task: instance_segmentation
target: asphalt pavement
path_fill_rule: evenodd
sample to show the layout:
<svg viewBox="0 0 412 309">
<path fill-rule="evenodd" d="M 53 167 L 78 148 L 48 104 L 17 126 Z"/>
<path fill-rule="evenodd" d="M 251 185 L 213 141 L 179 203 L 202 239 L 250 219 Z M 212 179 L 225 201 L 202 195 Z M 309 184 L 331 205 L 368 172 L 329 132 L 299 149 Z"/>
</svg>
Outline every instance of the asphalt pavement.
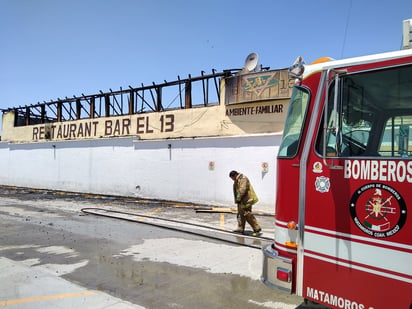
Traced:
<svg viewBox="0 0 412 309">
<path fill-rule="evenodd" d="M 86 289 L 53 274 L 30 267 L 0 256 L 0 294 L 0 307 L 19 309 L 70 308 L 88 308 L 92 309 L 107 308 L 125 309 L 142 308 L 142 307 L 119 299 L 100 291 Z"/>
<path fill-rule="evenodd" d="M 99 210 L 102 216 L 108 214 L 113 217 L 123 220 L 163 226 L 170 229 L 184 231 L 236 244 L 257 248 L 271 242 L 273 235 L 273 227 L 274 221 L 273 214 L 256 211 L 256 216 L 262 227 L 262 238 L 244 237 L 230 231 L 236 227 L 237 222 L 235 209 L 231 207 L 218 208 L 211 205 L 196 205 L 175 202 L 146 200 L 108 196 L 97 196 L 77 193 L 57 192 L 22 188 L 0 187 L 0 211 L 12 215 L 18 212 L 15 201 L 31 206 L 25 210 L 26 220 L 34 220 L 37 214 L 30 214 L 30 207 L 37 204 L 42 207 L 47 202 L 48 211 L 52 216 L 53 208 L 58 209 L 63 208 L 85 216 L 94 216 L 84 210 Z M 36 309 L 41 308 L 91 308 L 95 309 L 112 308 L 144 308 L 135 304 L 113 296 L 99 289 L 91 289 L 80 283 L 57 275 L 51 271 L 44 268 L 32 267 L 27 261 L 23 263 L 1 256 L 0 261 L 0 307 L 21 309 L 26 308 Z M 280 293 L 282 301 L 277 302 L 274 295 L 272 302 L 253 303 L 253 308 L 294 309 L 300 302 L 302 298 Z M 250 269 L 242 269 L 254 280 L 258 280 L 261 269 L 257 266 L 249 265 Z M 260 282 L 252 284 L 259 292 L 263 291 L 264 295 L 272 295 L 271 290 Z M 237 273 L 239 265 L 227 263 L 223 272 Z M 199 260 L 199 256 L 187 257 L 186 263 L 190 265 L 194 260 Z M 20 248 L 12 248 L 14 255 L 18 255 Z M 0 252 L 11 249 L 0 245 Z M 176 240 L 170 250 L 179 245 L 179 240 Z M 148 246 L 145 250 L 150 251 L 152 246 L 147 240 Z M 8 225 L 8 233 L 13 229 L 12 223 Z M 217 262 L 210 260 L 213 269 Z M 256 256 L 260 256 L 260 251 L 254 250 Z M 163 241 L 154 239 L 153 244 Z M 45 218 L 47 214 L 43 213 L 40 218 Z M 150 255 L 141 258 L 149 260 Z M 188 242 L 182 241 L 183 248 Z M 167 247 L 168 243 L 164 243 L 162 247 Z M 59 227 L 56 221 L 54 228 Z M 251 233 L 250 226 L 247 231 Z"/>
</svg>

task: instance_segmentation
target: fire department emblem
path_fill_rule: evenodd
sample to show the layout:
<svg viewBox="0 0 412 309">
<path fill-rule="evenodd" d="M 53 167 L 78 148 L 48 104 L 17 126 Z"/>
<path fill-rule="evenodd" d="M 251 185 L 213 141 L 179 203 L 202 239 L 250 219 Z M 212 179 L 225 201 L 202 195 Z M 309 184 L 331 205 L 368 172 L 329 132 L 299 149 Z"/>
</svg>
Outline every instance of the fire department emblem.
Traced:
<svg viewBox="0 0 412 309">
<path fill-rule="evenodd" d="M 330 181 L 329 178 L 324 176 L 321 176 L 316 178 L 315 185 L 316 190 L 322 193 L 329 192 L 330 185 Z"/>
<path fill-rule="evenodd" d="M 384 184 L 378 183 L 372 183 L 363 186 L 356 191 L 353 195 L 350 202 L 350 211 L 352 219 L 358 228 L 363 232 L 371 236 L 378 238 L 382 238 L 391 236 L 397 233 L 402 227 L 406 221 L 407 211 L 405 202 L 401 195 L 393 188 Z"/>
</svg>

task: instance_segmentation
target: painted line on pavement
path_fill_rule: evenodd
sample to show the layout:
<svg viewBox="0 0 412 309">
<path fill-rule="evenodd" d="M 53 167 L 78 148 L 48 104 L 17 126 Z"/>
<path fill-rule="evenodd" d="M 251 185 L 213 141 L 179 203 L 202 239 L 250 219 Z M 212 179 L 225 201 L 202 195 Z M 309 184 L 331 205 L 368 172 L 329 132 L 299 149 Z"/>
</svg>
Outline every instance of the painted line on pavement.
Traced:
<svg viewBox="0 0 412 309">
<path fill-rule="evenodd" d="M 0 301 L 0 307 L 5 306 L 14 305 L 18 304 L 35 302 L 40 301 L 44 301 L 58 299 L 70 298 L 71 297 L 85 296 L 95 294 L 100 292 L 98 291 L 88 290 L 90 291 L 84 291 L 80 292 L 70 293 L 51 295 L 40 296 L 27 298 L 18 299 L 10 300 Z"/>
<path fill-rule="evenodd" d="M 158 207 L 160 208 L 157 208 L 148 214 L 148 216 L 151 216 L 155 214 L 161 210 L 162 210 L 162 207 Z M 143 217 L 138 221 L 142 221 L 141 222 L 145 220 L 146 219 L 148 219 Z"/>
<path fill-rule="evenodd" d="M 220 217 L 219 221 L 220 225 L 220 228 L 224 229 L 225 227 L 225 215 L 224 213 L 220 213 Z"/>
</svg>

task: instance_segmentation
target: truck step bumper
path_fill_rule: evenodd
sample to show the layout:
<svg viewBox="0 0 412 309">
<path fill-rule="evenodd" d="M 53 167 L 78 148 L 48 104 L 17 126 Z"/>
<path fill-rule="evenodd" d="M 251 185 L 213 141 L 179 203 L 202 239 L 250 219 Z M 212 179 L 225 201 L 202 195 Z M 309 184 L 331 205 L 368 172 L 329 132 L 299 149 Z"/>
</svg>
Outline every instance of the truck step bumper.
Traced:
<svg viewBox="0 0 412 309">
<path fill-rule="evenodd" d="M 290 294 L 292 291 L 292 280 L 293 276 L 292 259 L 280 256 L 277 251 L 273 248 L 272 244 L 262 248 L 263 256 L 263 268 L 261 278 L 262 282 L 267 285 L 271 287 L 278 288 L 289 292 Z"/>
</svg>

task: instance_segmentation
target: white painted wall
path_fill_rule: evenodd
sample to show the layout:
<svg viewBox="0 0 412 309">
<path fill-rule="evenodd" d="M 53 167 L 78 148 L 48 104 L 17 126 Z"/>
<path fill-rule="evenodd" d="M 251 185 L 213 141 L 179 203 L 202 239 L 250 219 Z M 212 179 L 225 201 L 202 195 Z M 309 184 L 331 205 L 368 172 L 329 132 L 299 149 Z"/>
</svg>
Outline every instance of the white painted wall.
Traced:
<svg viewBox="0 0 412 309">
<path fill-rule="evenodd" d="M 271 134 L 263 135 L 145 141 L 137 140 L 131 137 L 120 138 L 51 142 L 25 143 L 17 144 L 0 141 L 0 184 L 7 185 L 88 193 L 138 197 L 233 207 L 232 181 L 228 176 L 231 169 L 243 173 L 249 177 L 260 200 L 253 209 L 273 213 L 275 196 L 276 157 L 281 135 Z M 270 165 L 267 173 L 262 172 L 262 162 L 266 162 Z M 209 161 L 216 163 L 213 171 L 209 169 Z"/>
</svg>

